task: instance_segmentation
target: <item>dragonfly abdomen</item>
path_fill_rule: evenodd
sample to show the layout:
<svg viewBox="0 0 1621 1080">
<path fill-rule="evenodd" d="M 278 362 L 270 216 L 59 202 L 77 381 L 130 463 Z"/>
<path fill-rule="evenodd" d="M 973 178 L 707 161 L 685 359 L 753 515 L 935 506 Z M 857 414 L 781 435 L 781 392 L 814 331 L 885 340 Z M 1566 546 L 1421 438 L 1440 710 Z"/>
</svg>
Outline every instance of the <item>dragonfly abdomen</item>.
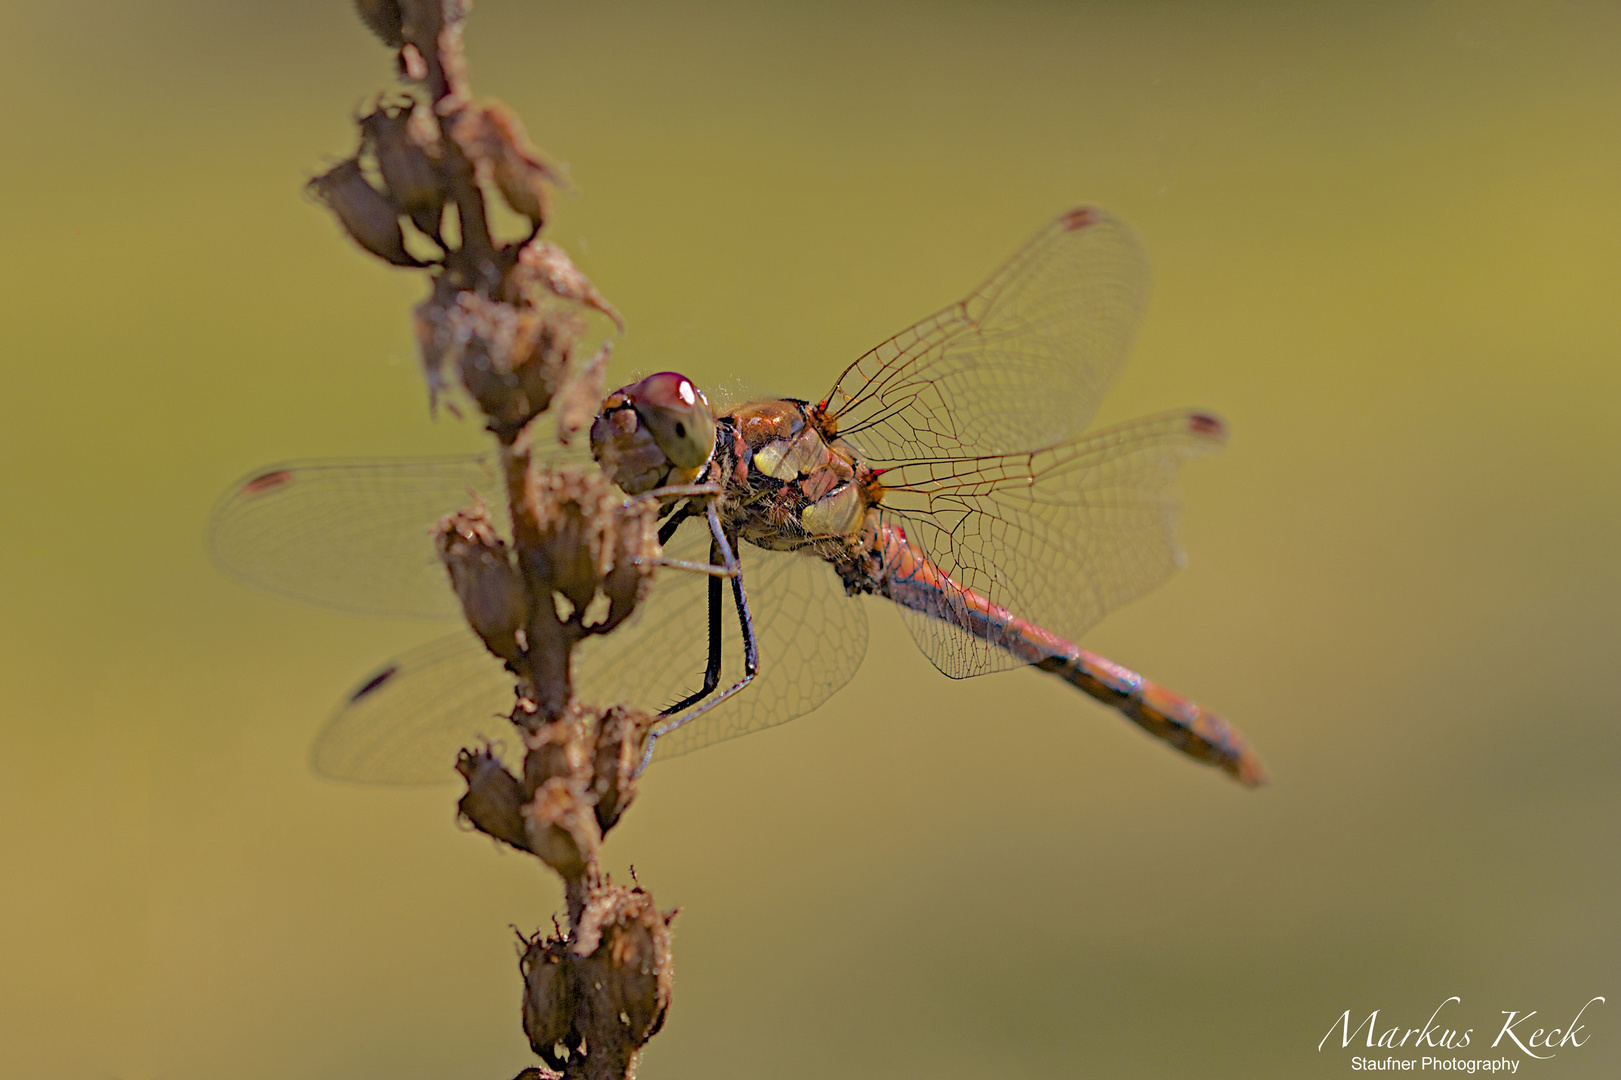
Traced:
<svg viewBox="0 0 1621 1080">
<path fill-rule="evenodd" d="M 1193 758 L 1223 769 L 1250 788 L 1267 782 L 1265 768 L 1240 733 L 1222 717 L 1136 673 L 1073 644 L 1063 653 L 1054 653 L 1031 665 L 1058 677 L 1128 717 L 1145 730 Z"/>
<path fill-rule="evenodd" d="M 1141 675 L 1078 646 L 1022 618 L 972 590 L 964 588 L 908 542 L 901 528 L 883 525 L 878 539 L 883 555 L 885 595 L 905 607 L 952 624 L 1036 668 L 1056 676 L 1128 717 L 1149 733 L 1195 759 L 1221 768 L 1248 787 L 1265 783 L 1266 771 L 1241 734 L 1219 715 L 1169 691 Z"/>
</svg>

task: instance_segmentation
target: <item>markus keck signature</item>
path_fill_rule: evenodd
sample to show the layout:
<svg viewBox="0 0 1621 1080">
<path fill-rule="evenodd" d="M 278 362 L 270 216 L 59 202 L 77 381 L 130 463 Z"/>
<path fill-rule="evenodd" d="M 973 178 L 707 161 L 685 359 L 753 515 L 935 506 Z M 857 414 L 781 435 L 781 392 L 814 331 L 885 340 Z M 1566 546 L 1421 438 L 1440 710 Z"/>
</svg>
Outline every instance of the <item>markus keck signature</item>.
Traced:
<svg viewBox="0 0 1621 1080">
<path fill-rule="evenodd" d="M 1585 1046 L 1592 1036 L 1583 1018 L 1591 1006 L 1608 1003 L 1603 995 L 1589 998 L 1568 1021 L 1554 1021 L 1539 1011 L 1500 1010 L 1501 1018 L 1477 1029 L 1482 1032 L 1497 1030 L 1489 1046 L 1481 1046 L 1483 1036 L 1476 1036 L 1477 1028 L 1463 1026 L 1456 1008 L 1443 1017 L 1443 1012 L 1456 1003 L 1461 1010 L 1462 998 L 1454 995 L 1441 1003 L 1422 1026 L 1414 1027 L 1382 1021 L 1377 1008 L 1358 1023 L 1349 1008 L 1335 1019 L 1317 1046 L 1320 1052 L 1338 1042 L 1340 1050 L 1354 1047 L 1387 1051 L 1387 1056 L 1377 1059 L 1355 1056 L 1351 1062 L 1353 1071 L 1369 1070 L 1418 1071 L 1517 1071 L 1521 1059 L 1511 1058 L 1490 1061 L 1452 1057 L 1402 1057 L 1390 1052 L 1459 1051 L 1474 1046 L 1511 1053 L 1515 1051 L 1538 1060 L 1548 1060 L 1563 1051 Z"/>
</svg>

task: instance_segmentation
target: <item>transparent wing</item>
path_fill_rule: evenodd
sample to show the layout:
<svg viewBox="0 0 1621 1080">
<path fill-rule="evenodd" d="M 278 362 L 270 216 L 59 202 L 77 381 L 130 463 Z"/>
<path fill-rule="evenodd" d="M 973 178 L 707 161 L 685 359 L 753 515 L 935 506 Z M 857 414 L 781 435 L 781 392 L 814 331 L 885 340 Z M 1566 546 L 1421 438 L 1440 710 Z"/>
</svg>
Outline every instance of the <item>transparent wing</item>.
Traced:
<svg viewBox="0 0 1621 1080">
<path fill-rule="evenodd" d="M 209 531 L 215 561 L 229 575 L 267 591 L 344 610 L 384 615 L 451 616 L 460 608 L 433 546 L 432 529 L 441 516 L 470 503 L 474 492 L 482 495 L 494 513 L 505 507 L 494 456 L 482 454 L 432 458 L 321 460 L 285 463 L 257 471 L 237 483 L 215 510 Z"/>
<path fill-rule="evenodd" d="M 343 702 L 318 739 L 311 758 L 317 771 L 330 777 L 370 783 L 413 784 L 452 780 L 457 749 L 487 741 L 511 750 L 518 742 L 502 715 L 512 707 L 512 678 L 470 633 L 464 632 L 427 644 L 384 665 Z M 830 566 L 809 557 L 748 547 L 740 554 L 759 641 L 761 672 L 749 688 L 657 744 L 658 760 L 795 718 L 817 707 L 854 674 L 866 647 L 866 618 L 860 603 L 846 596 Z M 699 688 L 707 661 L 707 577 L 665 569 L 633 619 L 613 633 L 583 642 L 573 655 L 576 690 L 582 700 L 605 703 L 627 701 L 654 712 Z M 741 637 L 729 587 L 725 592 L 722 688 L 737 680 L 742 670 Z M 688 521 L 665 550 L 669 558 L 708 561 L 708 537 L 700 522 Z"/>
<path fill-rule="evenodd" d="M 1223 422 L 1206 412 L 1178 411 L 1146 417 L 1031 453 L 973 458 L 942 458 L 901 463 L 882 473 L 884 519 L 903 528 L 910 543 L 961 586 L 1047 630 L 1073 640 L 1114 609 L 1157 586 L 1183 561 L 1174 533 L 1178 507 L 1172 491 L 1180 463 L 1220 447 L 1227 437 Z M 952 622 L 905 610 L 905 621 L 921 649 L 942 672 L 958 679 L 1021 664 L 993 641 L 976 637 Z"/>
<path fill-rule="evenodd" d="M 521 752 L 515 732 L 505 717 L 513 705 L 513 680 L 477 637 L 466 629 L 401 654 L 364 680 L 342 703 L 316 740 L 309 757 L 314 770 L 326 777 L 367 783 L 406 784 L 449 782 L 458 778 L 454 768 L 458 749 L 489 743 L 511 764 Z"/>
<path fill-rule="evenodd" d="M 840 431 L 873 462 L 1006 453 L 1053 445 L 1083 430 L 1128 353 L 1146 299 L 1148 280 L 1147 262 L 1129 228 L 1100 210 L 1085 208 L 1066 213 L 1047 226 L 979 289 L 872 350 L 846 369 L 823 404 Z"/>
<path fill-rule="evenodd" d="M 863 602 L 847 595 L 832 566 L 812 556 L 747 547 L 740 553 L 746 593 L 758 642 L 759 671 L 754 681 L 739 694 L 656 742 L 655 762 L 792 720 L 816 708 L 853 676 L 865 653 L 868 629 Z M 599 654 L 587 658 L 602 675 L 594 699 L 608 701 L 633 697 L 648 664 L 640 658 L 657 652 L 648 645 L 667 636 L 663 629 L 643 632 L 643 644 L 617 632 L 597 640 Z M 681 616 L 663 616 L 673 634 L 687 639 L 683 669 L 666 661 L 652 685 L 667 685 L 661 704 L 670 704 L 701 685 L 706 652 L 706 622 L 689 614 L 699 605 L 685 604 Z M 743 674 L 742 636 L 729 585 L 724 591 L 722 690 L 735 683 Z M 681 582 L 682 590 L 703 594 L 705 582 Z M 660 596 L 647 618 L 659 620 L 664 603 Z M 665 570 L 655 588 L 660 588 L 675 575 Z"/>
<path fill-rule="evenodd" d="M 482 453 L 431 457 L 315 459 L 278 464 L 254 471 L 233 485 L 213 511 L 209 528 L 211 549 L 217 564 L 230 576 L 270 592 L 334 608 L 369 614 L 439 617 L 459 615 L 459 606 L 433 546 L 432 532 L 441 516 L 469 505 L 475 494 L 483 498 L 499 526 L 506 529 L 506 499 L 495 454 Z M 544 427 L 534 437 L 547 445 L 546 459 L 551 465 L 595 465 L 583 440 L 568 448 L 556 443 L 550 428 Z"/>
</svg>

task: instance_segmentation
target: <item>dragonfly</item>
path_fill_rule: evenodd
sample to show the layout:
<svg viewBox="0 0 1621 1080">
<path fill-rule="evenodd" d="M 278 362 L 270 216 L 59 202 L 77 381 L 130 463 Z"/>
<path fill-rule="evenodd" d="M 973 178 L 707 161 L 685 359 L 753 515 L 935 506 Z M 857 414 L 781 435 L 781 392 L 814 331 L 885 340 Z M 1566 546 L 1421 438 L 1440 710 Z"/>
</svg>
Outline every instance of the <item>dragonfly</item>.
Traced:
<svg viewBox="0 0 1621 1080">
<path fill-rule="evenodd" d="M 1253 788 L 1267 773 L 1243 736 L 1221 716 L 1074 642 L 1109 612 L 1160 584 L 1182 563 L 1174 488 L 1180 464 L 1223 446 L 1228 429 L 1212 412 L 1185 408 L 1088 431 L 1095 409 L 1127 356 L 1147 299 L 1147 260 L 1131 229 L 1103 210 L 1082 207 L 1055 218 L 975 291 L 859 356 L 821 399 L 767 398 L 716 411 L 690 379 L 665 371 L 610 393 L 592 427 L 591 449 L 560 450 L 555 461 L 595 462 L 632 497 L 699 483 L 717 494 L 666 499 L 658 540 L 669 565 L 730 564 L 733 576 L 663 573 L 632 622 L 578 646 L 572 667 L 582 700 L 629 701 L 660 712 L 643 765 L 794 719 L 816 708 L 853 676 L 866 650 L 868 597 L 893 605 L 926 658 L 953 679 L 1028 666 L 1065 681 L 1183 753 Z M 493 453 L 426 458 L 295 461 L 250 473 L 226 494 L 210 526 L 217 563 L 248 584 L 339 609 L 385 615 L 458 616 L 460 609 L 430 540 L 433 524 L 477 493 L 502 491 Z M 338 779 L 391 784 L 445 781 L 460 746 L 498 739 L 512 702 L 513 679 L 477 638 L 464 629 L 397 656 L 367 678 L 341 702 L 311 750 L 315 771 Z"/>
</svg>

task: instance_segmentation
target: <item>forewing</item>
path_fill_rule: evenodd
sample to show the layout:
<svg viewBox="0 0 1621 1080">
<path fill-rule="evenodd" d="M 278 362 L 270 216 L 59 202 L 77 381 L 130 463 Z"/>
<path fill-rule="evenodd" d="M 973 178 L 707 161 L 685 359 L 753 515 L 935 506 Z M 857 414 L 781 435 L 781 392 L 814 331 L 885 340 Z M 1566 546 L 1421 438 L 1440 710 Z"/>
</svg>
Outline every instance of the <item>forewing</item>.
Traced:
<svg viewBox="0 0 1621 1080">
<path fill-rule="evenodd" d="M 1222 421 L 1204 412 L 1178 411 L 1147 417 L 1027 454 L 908 462 L 883 473 L 885 519 L 903 528 L 909 541 L 957 584 L 1062 637 L 1074 640 L 1110 611 L 1154 588 L 1184 559 L 1174 535 L 1178 508 L 1173 489 L 1180 463 L 1221 447 L 1227 435 Z M 1020 664 L 994 642 L 975 637 L 952 622 L 902 610 L 917 644 L 942 672 L 958 679 Z"/>
<path fill-rule="evenodd" d="M 383 615 L 449 616 L 460 609 L 433 545 L 432 528 L 441 516 L 471 503 L 475 492 L 481 494 L 499 520 L 505 513 L 494 456 L 481 454 L 431 458 L 322 460 L 285 463 L 260 470 L 240 480 L 214 512 L 210 529 L 211 548 L 218 565 L 233 577 L 271 592 L 344 610 Z"/>
<path fill-rule="evenodd" d="M 1127 355 L 1147 297 L 1147 262 L 1129 228 L 1100 210 L 1083 208 L 1058 217 L 970 296 L 909 328 L 857 360 L 841 377 L 825 403 L 840 432 L 873 461 L 999 454 L 1053 445 L 1082 431 Z"/>
</svg>

